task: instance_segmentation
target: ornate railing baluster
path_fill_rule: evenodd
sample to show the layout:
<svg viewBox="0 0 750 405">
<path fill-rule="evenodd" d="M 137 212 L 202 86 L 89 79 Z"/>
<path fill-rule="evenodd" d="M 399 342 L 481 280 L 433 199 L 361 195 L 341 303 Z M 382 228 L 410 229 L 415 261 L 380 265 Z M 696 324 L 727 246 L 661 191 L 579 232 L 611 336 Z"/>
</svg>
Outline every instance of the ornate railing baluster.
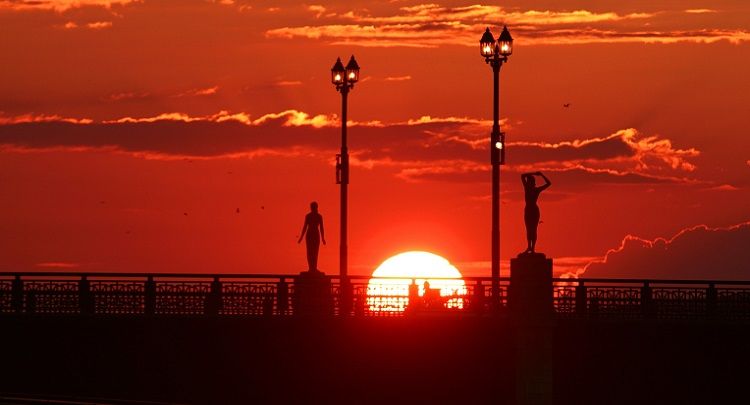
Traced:
<svg viewBox="0 0 750 405">
<path fill-rule="evenodd" d="M 477 280 L 474 289 L 472 297 L 472 303 L 471 307 L 476 314 L 481 314 L 484 312 L 485 304 L 485 289 L 483 284 L 481 280 Z"/>
<path fill-rule="evenodd" d="M 23 281 L 20 276 L 16 275 L 12 282 L 11 293 L 11 303 L 12 311 L 16 313 L 22 313 L 24 310 L 24 286 Z"/>
<path fill-rule="evenodd" d="M 264 316 L 270 316 L 274 315 L 274 302 L 273 295 L 269 294 L 264 294 L 263 297 L 262 307 L 262 311 Z"/>
<path fill-rule="evenodd" d="M 641 307 L 642 313 L 644 318 L 649 319 L 653 317 L 655 313 L 654 309 L 654 305 L 652 297 L 652 289 L 650 285 L 649 281 L 644 281 L 643 286 L 641 289 Z"/>
<path fill-rule="evenodd" d="M 716 317 L 717 309 L 718 292 L 715 286 L 715 284 L 711 283 L 706 291 L 706 317 L 709 319 L 713 319 Z"/>
<path fill-rule="evenodd" d="M 222 306 L 222 285 L 218 277 L 215 277 L 211 283 L 209 293 L 205 298 L 204 309 L 204 314 L 209 315 L 217 315 L 221 312 Z"/>
<path fill-rule="evenodd" d="M 350 281 L 348 276 L 342 278 L 339 280 L 340 284 L 339 289 L 340 287 L 340 314 L 347 316 L 351 314 L 352 307 L 353 293 L 353 287 Z"/>
<path fill-rule="evenodd" d="M 148 276 L 148 277 L 144 284 L 144 313 L 147 315 L 154 315 L 156 312 L 156 284 L 152 276 Z"/>
<path fill-rule="evenodd" d="M 289 306 L 289 291 L 288 284 L 285 277 L 281 277 L 277 285 L 277 298 L 276 296 L 277 304 L 277 314 L 282 315 L 288 314 Z"/>
<path fill-rule="evenodd" d="M 578 281 L 578 284 L 575 289 L 575 309 L 576 315 L 581 316 L 585 316 L 587 312 L 588 303 L 587 292 L 587 288 L 584 281 Z"/>
<path fill-rule="evenodd" d="M 79 301 L 79 310 L 82 315 L 90 315 L 94 313 L 94 298 L 92 294 L 89 281 L 86 275 L 82 275 L 78 285 Z"/>
</svg>

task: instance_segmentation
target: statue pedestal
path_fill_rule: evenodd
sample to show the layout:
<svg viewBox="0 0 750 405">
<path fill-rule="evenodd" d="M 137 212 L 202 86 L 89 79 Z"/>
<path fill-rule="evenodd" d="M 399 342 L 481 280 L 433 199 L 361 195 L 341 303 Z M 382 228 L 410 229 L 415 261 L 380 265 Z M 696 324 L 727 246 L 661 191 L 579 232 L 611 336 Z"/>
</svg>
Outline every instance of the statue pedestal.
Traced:
<svg viewBox="0 0 750 405">
<path fill-rule="evenodd" d="M 553 403 L 552 322 L 553 316 L 552 259 L 548 259 L 544 254 L 523 254 L 511 260 L 511 278 L 508 303 L 515 330 L 516 362 L 516 404 L 537 404 L 541 405 Z"/>
<path fill-rule="evenodd" d="M 515 258 L 511 259 L 511 278 L 509 290 L 508 304 L 510 313 L 513 318 L 523 323 L 549 320 L 553 314 L 552 259 L 548 259 L 544 254 L 536 253 L 533 254 L 522 254 Z"/>
<path fill-rule="evenodd" d="M 333 315 L 333 302 L 331 281 L 323 272 L 317 271 L 304 271 L 294 278 L 294 292 L 292 302 L 294 315 Z"/>
</svg>

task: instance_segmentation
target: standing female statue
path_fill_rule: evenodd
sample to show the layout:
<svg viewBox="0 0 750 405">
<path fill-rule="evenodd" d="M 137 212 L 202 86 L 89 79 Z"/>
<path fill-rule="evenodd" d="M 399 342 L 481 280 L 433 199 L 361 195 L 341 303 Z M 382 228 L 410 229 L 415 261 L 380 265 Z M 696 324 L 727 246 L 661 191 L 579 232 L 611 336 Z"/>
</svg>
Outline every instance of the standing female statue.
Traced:
<svg viewBox="0 0 750 405">
<path fill-rule="evenodd" d="M 525 253 L 534 253 L 537 239 L 537 229 L 540 218 L 540 211 L 537 202 L 540 193 L 552 184 L 547 177 L 540 172 L 533 172 L 520 175 L 524 188 L 526 205 L 524 212 L 524 218 L 527 234 L 527 241 L 528 245 Z M 535 175 L 541 176 L 545 182 L 543 186 L 536 187 Z"/>
<path fill-rule="evenodd" d="M 323 219 L 321 214 L 318 213 L 318 206 L 317 202 L 313 202 L 310 204 L 311 212 L 306 215 L 298 243 L 301 243 L 302 239 L 306 236 L 306 241 L 308 268 L 309 271 L 317 271 L 317 265 L 319 248 L 321 239 L 324 245 L 326 244 L 324 233 Z"/>
</svg>

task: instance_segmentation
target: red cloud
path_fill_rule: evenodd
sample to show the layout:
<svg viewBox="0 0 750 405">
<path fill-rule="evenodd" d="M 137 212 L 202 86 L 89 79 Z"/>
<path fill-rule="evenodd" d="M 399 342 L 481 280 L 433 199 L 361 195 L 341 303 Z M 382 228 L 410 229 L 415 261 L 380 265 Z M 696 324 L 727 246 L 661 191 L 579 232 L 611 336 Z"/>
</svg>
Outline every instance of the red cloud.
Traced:
<svg viewBox="0 0 750 405">
<path fill-rule="evenodd" d="M 48 268 L 65 269 L 69 269 L 76 268 L 80 267 L 80 263 L 62 262 L 42 262 L 36 264 L 36 267 Z"/>
<path fill-rule="evenodd" d="M 699 156 L 700 152 L 694 148 L 683 149 L 675 148 L 671 141 L 655 135 L 645 136 L 632 127 L 615 132 L 609 136 L 580 140 L 566 141 L 557 143 L 525 142 L 509 143 L 508 147 L 516 149 L 515 154 L 521 156 L 514 158 L 516 163 L 524 166 L 530 162 L 525 152 L 529 146 L 534 151 L 532 163 L 544 166 L 548 169 L 564 169 L 574 167 L 583 167 L 595 170 L 600 169 L 626 170 L 651 175 L 664 175 L 694 171 L 696 167 L 690 160 Z"/>
<path fill-rule="evenodd" d="M 705 225 L 699 225 L 684 229 L 669 239 L 661 238 L 650 240 L 631 235 L 626 236 L 619 247 L 609 250 L 603 258 L 592 262 L 577 272 L 577 276 L 594 277 L 603 277 L 681 279 L 750 279 L 750 272 L 747 267 L 750 257 L 750 221 L 727 227 L 712 228 Z"/>
<path fill-rule="evenodd" d="M 405 76 L 386 77 L 382 80 L 387 81 L 404 81 L 411 80 L 412 77 L 409 75 L 403 75 Z"/>
<path fill-rule="evenodd" d="M 301 154 L 326 157 L 336 149 L 340 122 L 336 115 L 311 115 L 295 109 L 253 117 L 246 113 L 231 113 L 226 111 L 204 116 L 193 116 L 183 113 L 165 113 L 150 117 L 127 117 L 95 124 L 88 120 L 63 119 L 55 116 L 23 116 L 3 119 L 6 125 L 0 127 L 0 144 L 5 144 L 4 151 L 58 150 L 62 148 L 78 151 L 100 148 L 152 159 L 252 157 L 269 155 L 296 156 Z M 399 178 L 409 181 L 485 181 L 487 145 L 486 130 L 490 125 L 488 121 L 469 118 L 425 116 L 397 123 L 369 122 L 349 123 L 358 129 L 351 132 L 352 164 L 370 168 L 377 166 L 392 167 Z M 540 142 L 510 142 L 508 164 L 504 170 L 513 172 L 543 170 L 555 172 L 572 186 L 586 184 L 700 183 L 686 176 L 696 169 L 692 159 L 700 154 L 696 149 L 676 149 L 668 139 L 643 135 L 632 129 L 624 129 L 605 137 L 561 142 L 553 144 Z"/>
<path fill-rule="evenodd" d="M 110 94 L 102 99 L 109 101 L 114 101 L 135 100 L 146 99 L 153 96 L 151 93 L 145 92 L 123 92 L 119 93 Z"/>
<path fill-rule="evenodd" d="M 307 9 L 312 12 L 315 13 L 315 18 L 320 18 L 326 11 L 326 7 L 325 7 L 321 5 L 309 5 Z"/>
<path fill-rule="evenodd" d="M 275 85 L 280 86 L 299 86 L 303 84 L 302 81 L 296 80 L 280 80 L 275 83 Z"/>
<path fill-rule="evenodd" d="M 64 12 L 72 9 L 91 6 L 109 8 L 118 5 L 120 6 L 138 2 L 141 0 L 19 0 L 0 0 L 0 10 L 20 11 L 33 10 L 40 10 L 60 12 Z"/>
<path fill-rule="evenodd" d="M 284 126 L 312 126 L 318 128 L 336 125 L 337 121 L 336 115 L 318 115 L 312 116 L 306 113 L 296 110 L 286 110 L 279 113 L 269 113 L 253 120 L 248 113 L 231 113 L 227 111 L 221 111 L 215 114 L 206 116 L 190 116 L 189 114 L 176 112 L 168 113 L 163 113 L 156 116 L 135 118 L 133 117 L 125 117 L 114 120 L 104 121 L 105 124 L 140 123 L 151 123 L 163 121 L 198 122 L 212 122 L 217 123 L 233 121 L 252 126 L 261 125 L 270 121 L 282 119 Z M 205 93 L 205 89 L 200 91 Z"/>
<path fill-rule="evenodd" d="M 218 92 L 220 86 L 216 85 L 215 86 L 203 88 L 193 89 L 175 95 L 175 97 L 194 97 L 214 95 Z"/>
<path fill-rule="evenodd" d="M 684 13 L 695 14 L 701 14 L 714 13 L 718 12 L 717 10 L 709 9 L 701 8 L 703 9 L 689 9 L 683 10 L 686 12 Z"/>
<path fill-rule="evenodd" d="M 330 15 L 337 20 L 328 24 L 280 27 L 266 31 L 266 36 L 272 38 L 303 38 L 323 40 L 336 45 L 341 44 L 376 47 L 436 47 L 446 45 L 476 46 L 477 36 L 487 26 L 495 26 L 499 21 L 512 26 L 518 40 L 524 44 L 643 43 L 705 42 L 728 41 L 734 43 L 750 41 L 750 32 L 742 29 L 716 27 L 706 23 L 702 17 L 690 22 L 694 27 L 686 29 L 684 24 L 675 28 L 672 16 L 677 13 L 684 15 L 682 9 L 674 12 L 620 14 L 613 12 L 598 12 L 586 10 L 514 10 L 492 5 L 475 5 L 460 7 L 450 7 L 433 4 L 402 7 L 392 14 L 374 15 L 369 12 L 350 12 Z M 686 11 L 694 14 L 707 15 L 709 10 L 698 9 Z M 643 30 L 644 23 L 634 24 L 633 21 L 648 21 L 649 30 Z"/>
<path fill-rule="evenodd" d="M 93 123 L 93 120 L 85 118 L 72 118 L 62 117 L 58 115 L 32 114 L 25 114 L 9 117 L 0 116 L 0 125 L 9 125 L 27 123 L 52 122 L 63 122 L 77 124 L 89 124 Z"/>
</svg>

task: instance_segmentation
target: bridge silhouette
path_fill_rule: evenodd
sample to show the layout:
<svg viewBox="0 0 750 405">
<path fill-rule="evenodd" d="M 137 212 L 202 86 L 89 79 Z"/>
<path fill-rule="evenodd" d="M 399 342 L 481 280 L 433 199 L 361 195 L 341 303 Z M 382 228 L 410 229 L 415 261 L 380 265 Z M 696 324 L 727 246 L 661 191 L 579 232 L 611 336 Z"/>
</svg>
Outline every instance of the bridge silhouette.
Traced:
<svg viewBox="0 0 750 405">
<path fill-rule="evenodd" d="M 430 279 L 431 289 L 421 279 L 389 278 L 387 288 L 372 288 L 369 276 L 338 277 L 316 274 L 313 282 L 300 275 L 258 274 L 220 274 L 33 272 L 0 272 L 0 347 L 4 348 L 0 373 L 0 398 L 46 398 L 85 402 L 82 398 L 117 398 L 149 402 L 215 404 L 254 403 L 423 403 L 578 404 L 717 403 L 743 397 L 750 353 L 750 280 L 677 280 L 582 278 L 548 278 L 538 282 L 517 277 L 530 271 L 520 271 L 506 278 L 464 277 L 460 289 L 439 289 L 441 279 Z M 500 295 L 492 296 L 493 282 L 500 286 Z M 121 400 L 96 403 L 129 403 Z"/>
<path fill-rule="evenodd" d="M 0 273 L 0 314 L 33 315 L 77 315 L 116 316 L 120 315 L 261 316 L 293 316 L 304 312 L 303 303 L 294 298 L 300 293 L 298 275 L 256 274 L 224 274 L 27 272 L 23 273 Z M 672 280 L 605 278 L 553 278 L 549 293 L 555 318 L 602 319 L 661 319 L 702 320 L 719 319 L 750 322 L 750 281 L 730 280 Z M 509 312 L 508 292 L 512 287 L 510 278 L 499 277 L 500 294 L 495 304 L 490 293 L 493 279 L 489 277 L 463 277 L 462 292 L 438 296 L 438 305 L 432 304 L 429 311 L 424 305 L 425 299 L 417 293 L 419 279 L 397 278 L 389 279 L 388 289 L 368 290 L 369 276 L 348 276 L 347 280 L 351 290 L 347 295 L 339 276 L 323 276 L 329 281 L 320 298 L 324 303 L 323 315 L 363 317 L 406 316 L 427 312 L 434 315 L 489 316 L 507 316 Z M 404 310 L 394 310 L 377 304 L 399 302 Z M 409 291 L 405 295 L 393 291 Z"/>
</svg>

